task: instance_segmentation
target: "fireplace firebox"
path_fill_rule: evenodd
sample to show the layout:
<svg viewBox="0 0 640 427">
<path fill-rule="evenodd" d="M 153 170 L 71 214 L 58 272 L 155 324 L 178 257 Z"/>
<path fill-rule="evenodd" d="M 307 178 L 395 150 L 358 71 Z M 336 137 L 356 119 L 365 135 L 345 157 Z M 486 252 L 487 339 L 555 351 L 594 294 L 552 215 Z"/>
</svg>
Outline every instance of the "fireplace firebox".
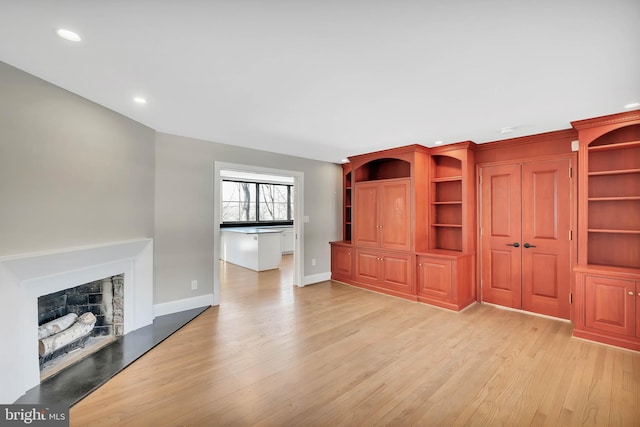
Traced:
<svg viewBox="0 0 640 427">
<path fill-rule="evenodd" d="M 87 356 L 108 343 L 115 337 L 123 335 L 124 329 L 124 274 L 119 274 L 38 297 L 39 359 L 41 379 L 49 377 L 65 367 Z M 90 319 L 91 324 L 79 329 L 77 324 L 84 319 Z"/>
</svg>

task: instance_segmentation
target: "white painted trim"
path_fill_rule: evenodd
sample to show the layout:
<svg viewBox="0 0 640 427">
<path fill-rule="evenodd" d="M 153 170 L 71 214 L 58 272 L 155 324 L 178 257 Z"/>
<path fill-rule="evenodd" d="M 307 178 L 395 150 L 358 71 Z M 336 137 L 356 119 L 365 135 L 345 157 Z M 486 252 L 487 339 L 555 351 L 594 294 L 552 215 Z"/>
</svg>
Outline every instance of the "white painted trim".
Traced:
<svg viewBox="0 0 640 427">
<path fill-rule="evenodd" d="M 213 305 L 213 294 L 208 294 L 179 300 L 156 304 L 153 306 L 154 316 L 156 317 L 202 307 Z"/>
<path fill-rule="evenodd" d="M 149 238 L 105 243 L 19 255 L 8 256 L 0 258 L 0 317 L 0 340 L 4 345 L 0 361 L 0 403 L 11 403 L 40 382 L 37 348 L 37 297 L 57 291 L 118 274 L 124 273 L 124 291 L 125 295 L 124 332 L 129 332 L 152 323 L 153 319 L 153 240 Z M 20 324 L 20 330 L 14 326 Z"/>
<path fill-rule="evenodd" d="M 244 172 L 249 172 L 282 176 L 290 176 L 294 178 L 294 204 L 295 208 L 294 227 L 294 251 L 293 255 L 294 273 L 294 285 L 301 287 L 305 285 L 303 276 L 304 244 L 304 173 L 299 171 L 292 171 L 232 163 L 216 161 L 214 163 L 214 210 L 214 227 L 213 231 L 214 245 L 214 256 L 212 261 L 214 264 L 214 276 L 213 305 L 220 305 L 220 276 L 218 259 L 220 259 L 220 204 L 221 206 L 220 193 L 221 179 L 220 170 L 230 170 Z"/>
<path fill-rule="evenodd" d="M 303 282 L 303 286 L 322 282 L 331 280 L 331 274 L 330 272 L 326 272 L 324 273 L 320 273 L 308 276 L 304 276 Z"/>
</svg>

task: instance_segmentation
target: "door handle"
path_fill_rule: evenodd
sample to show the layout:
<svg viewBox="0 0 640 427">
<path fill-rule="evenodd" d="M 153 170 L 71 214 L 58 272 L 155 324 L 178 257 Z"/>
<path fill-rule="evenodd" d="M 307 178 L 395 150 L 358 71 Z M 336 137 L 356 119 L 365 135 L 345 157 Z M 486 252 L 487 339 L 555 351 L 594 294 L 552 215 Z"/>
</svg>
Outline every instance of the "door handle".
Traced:
<svg viewBox="0 0 640 427">
<path fill-rule="evenodd" d="M 507 246 L 511 246 L 516 247 L 516 248 L 520 246 L 521 245 L 517 242 L 516 242 L 512 244 L 507 244 Z"/>
<path fill-rule="evenodd" d="M 534 248 L 537 246 L 533 245 L 528 244 L 530 243 L 525 243 L 524 246 L 526 248 Z"/>
</svg>

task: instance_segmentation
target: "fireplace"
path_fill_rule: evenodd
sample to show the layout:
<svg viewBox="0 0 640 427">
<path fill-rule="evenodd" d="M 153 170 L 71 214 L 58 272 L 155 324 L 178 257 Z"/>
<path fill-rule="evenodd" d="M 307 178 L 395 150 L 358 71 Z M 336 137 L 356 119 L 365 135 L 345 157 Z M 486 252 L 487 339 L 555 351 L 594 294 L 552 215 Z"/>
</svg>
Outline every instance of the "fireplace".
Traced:
<svg viewBox="0 0 640 427">
<path fill-rule="evenodd" d="M 119 274 L 38 297 L 39 350 L 40 378 L 43 380 L 98 350 L 124 333 L 124 274 Z M 78 324 L 84 316 L 90 316 L 93 321 L 90 326 L 79 328 Z"/>
<path fill-rule="evenodd" d="M 109 243 L 86 247 L 65 249 L 42 253 L 0 257 L 0 291 L 3 296 L 0 300 L 0 339 L 3 343 L 3 350 L 0 355 L 0 404 L 11 404 L 28 390 L 40 383 L 40 373 L 38 345 L 38 297 L 123 274 L 123 315 L 122 334 L 127 333 L 153 323 L 153 239 L 141 239 L 130 241 Z"/>
</svg>

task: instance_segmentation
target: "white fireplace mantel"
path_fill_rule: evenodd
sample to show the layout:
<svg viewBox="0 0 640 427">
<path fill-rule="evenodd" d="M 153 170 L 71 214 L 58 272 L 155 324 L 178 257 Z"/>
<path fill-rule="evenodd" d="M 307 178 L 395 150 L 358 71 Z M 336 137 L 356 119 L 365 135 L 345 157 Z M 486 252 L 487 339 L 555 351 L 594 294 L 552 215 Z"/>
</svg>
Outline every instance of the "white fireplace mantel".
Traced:
<svg viewBox="0 0 640 427">
<path fill-rule="evenodd" d="M 37 297 L 114 275 L 124 273 L 124 334 L 152 323 L 153 319 L 153 239 L 140 239 L 117 242 L 31 254 L 0 257 L 0 342 L 4 343 L 0 356 L 0 404 L 11 404 L 31 388 L 39 384 L 39 368 L 37 347 L 37 328 L 38 324 Z"/>
</svg>

